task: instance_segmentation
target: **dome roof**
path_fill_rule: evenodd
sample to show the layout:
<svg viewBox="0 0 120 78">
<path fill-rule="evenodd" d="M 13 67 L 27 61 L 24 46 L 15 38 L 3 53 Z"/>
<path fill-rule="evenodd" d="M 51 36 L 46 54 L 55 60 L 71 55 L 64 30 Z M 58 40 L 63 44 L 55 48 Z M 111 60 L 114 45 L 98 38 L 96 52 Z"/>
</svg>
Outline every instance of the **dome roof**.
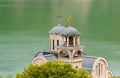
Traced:
<svg viewBox="0 0 120 78">
<path fill-rule="evenodd" d="M 80 35 L 80 33 L 76 28 L 72 27 L 69 27 L 67 28 L 62 32 L 61 33 L 62 36 L 76 36 Z"/>
<path fill-rule="evenodd" d="M 65 28 L 65 27 L 59 24 L 58 25 L 52 28 L 49 32 L 51 35 L 51 33 L 58 34 L 62 32 Z"/>
</svg>

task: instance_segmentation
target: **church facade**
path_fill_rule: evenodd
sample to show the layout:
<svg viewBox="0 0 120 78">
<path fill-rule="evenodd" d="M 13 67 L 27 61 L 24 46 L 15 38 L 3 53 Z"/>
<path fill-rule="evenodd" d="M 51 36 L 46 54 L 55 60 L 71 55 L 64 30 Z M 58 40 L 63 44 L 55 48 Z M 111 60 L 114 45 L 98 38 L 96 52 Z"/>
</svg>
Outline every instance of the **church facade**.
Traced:
<svg viewBox="0 0 120 78">
<path fill-rule="evenodd" d="M 93 78 L 112 78 L 113 76 L 112 72 L 110 71 L 109 70 L 108 63 L 106 59 L 102 57 L 98 57 L 86 55 L 83 49 L 85 47 L 80 44 L 80 32 L 75 28 L 71 26 L 67 27 L 65 27 L 59 24 L 60 25 L 58 25 L 54 27 L 49 31 L 50 37 L 50 50 L 48 51 L 40 51 L 35 55 L 33 60 L 32 63 L 34 65 L 39 65 L 44 63 L 48 61 L 53 61 L 58 59 L 65 62 L 69 63 L 75 68 L 83 68 L 87 70 L 91 74 Z"/>
</svg>

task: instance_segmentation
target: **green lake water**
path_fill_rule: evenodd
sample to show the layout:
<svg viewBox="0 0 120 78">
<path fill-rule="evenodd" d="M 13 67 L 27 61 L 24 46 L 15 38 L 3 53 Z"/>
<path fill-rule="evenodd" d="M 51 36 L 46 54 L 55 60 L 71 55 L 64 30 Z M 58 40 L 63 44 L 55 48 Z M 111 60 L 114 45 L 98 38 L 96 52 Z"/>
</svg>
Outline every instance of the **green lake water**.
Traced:
<svg viewBox="0 0 120 78">
<path fill-rule="evenodd" d="M 0 0 L 0 75 L 5 76 L 11 74 L 15 75 L 16 72 L 20 72 L 23 71 L 24 67 L 29 65 L 29 64 L 32 60 L 35 54 L 40 50 L 49 50 L 49 35 L 48 33 L 50 29 L 60 23 L 61 24 L 65 26 L 68 26 L 67 21 L 67 19 L 70 15 L 73 19 L 73 21 L 72 26 L 77 28 L 80 31 L 81 35 L 81 45 L 82 45 L 86 46 L 84 50 L 88 55 L 98 56 L 99 57 L 103 57 L 107 59 L 109 63 L 110 70 L 112 70 L 115 75 L 120 75 L 120 0 Z M 56 17 L 58 16 L 62 16 L 62 18 L 58 19 Z"/>
</svg>

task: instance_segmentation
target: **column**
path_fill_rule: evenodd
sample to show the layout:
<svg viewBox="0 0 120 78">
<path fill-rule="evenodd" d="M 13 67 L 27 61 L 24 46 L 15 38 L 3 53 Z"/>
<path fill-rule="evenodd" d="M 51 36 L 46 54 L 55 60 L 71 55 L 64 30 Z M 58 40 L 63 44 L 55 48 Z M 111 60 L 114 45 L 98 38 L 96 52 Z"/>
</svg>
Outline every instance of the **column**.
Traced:
<svg viewBox="0 0 120 78">
<path fill-rule="evenodd" d="M 62 38 L 60 34 L 59 36 L 59 40 L 58 38 L 59 42 L 59 46 L 62 44 L 62 42 L 61 44 Z"/>
<path fill-rule="evenodd" d="M 64 45 L 64 37 L 62 37 L 61 41 L 61 45 Z"/>
<path fill-rule="evenodd" d="M 69 38 L 67 36 L 67 46 L 69 46 Z"/>
<path fill-rule="evenodd" d="M 80 45 L 80 40 L 78 35 L 77 40 L 77 45 Z"/>
<path fill-rule="evenodd" d="M 73 46 L 75 46 L 75 35 L 73 38 Z"/>
</svg>

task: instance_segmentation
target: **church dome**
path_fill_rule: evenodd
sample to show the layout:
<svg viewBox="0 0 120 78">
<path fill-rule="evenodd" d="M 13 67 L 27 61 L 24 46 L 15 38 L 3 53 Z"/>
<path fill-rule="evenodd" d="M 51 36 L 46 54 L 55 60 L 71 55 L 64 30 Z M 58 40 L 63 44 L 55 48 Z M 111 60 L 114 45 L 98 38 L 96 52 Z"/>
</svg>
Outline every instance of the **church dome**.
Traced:
<svg viewBox="0 0 120 78">
<path fill-rule="evenodd" d="M 58 25 L 52 28 L 49 33 L 52 34 L 50 33 L 59 34 L 65 29 L 65 27 L 59 24 Z"/>
<path fill-rule="evenodd" d="M 61 33 L 62 36 L 76 36 L 80 35 L 80 33 L 76 28 L 72 27 L 69 27 L 67 28 L 62 32 Z"/>
</svg>

